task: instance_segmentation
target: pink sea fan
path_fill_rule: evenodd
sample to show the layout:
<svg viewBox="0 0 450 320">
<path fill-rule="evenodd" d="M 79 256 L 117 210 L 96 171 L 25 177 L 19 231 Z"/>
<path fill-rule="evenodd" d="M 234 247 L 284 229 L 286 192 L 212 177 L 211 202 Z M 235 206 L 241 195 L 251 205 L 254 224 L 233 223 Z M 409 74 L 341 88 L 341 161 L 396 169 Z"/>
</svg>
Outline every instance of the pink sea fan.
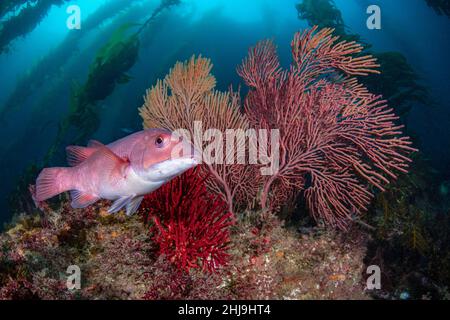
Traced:
<svg viewBox="0 0 450 320">
<path fill-rule="evenodd" d="M 275 207 L 286 200 L 288 196 L 303 192 L 312 215 L 330 225 L 345 230 L 354 217 L 363 213 L 373 197 L 370 185 L 384 191 L 383 185 L 396 178 L 397 172 L 407 172 L 409 162 L 408 153 L 415 151 L 408 137 L 402 136 L 401 127 L 394 123 L 398 118 L 380 97 L 370 93 L 351 76 L 362 76 L 376 72 L 376 60 L 370 56 L 358 56 L 363 48 L 354 42 L 338 41 L 338 37 L 332 35 L 333 29 L 311 30 L 296 34 L 292 43 L 293 62 L 289 70 L 283 70 L 280 66 L 275 47 L 271 41 L 263 41 L 249 51 L 249 55 L 238 69 L 239 74 L 250 88 L 244 107 L 246 115 L 255 129 L 280 129 L 280 166 L 278 172 L 264 179 L 261 201 L 262 208 Z"/>
</svg>

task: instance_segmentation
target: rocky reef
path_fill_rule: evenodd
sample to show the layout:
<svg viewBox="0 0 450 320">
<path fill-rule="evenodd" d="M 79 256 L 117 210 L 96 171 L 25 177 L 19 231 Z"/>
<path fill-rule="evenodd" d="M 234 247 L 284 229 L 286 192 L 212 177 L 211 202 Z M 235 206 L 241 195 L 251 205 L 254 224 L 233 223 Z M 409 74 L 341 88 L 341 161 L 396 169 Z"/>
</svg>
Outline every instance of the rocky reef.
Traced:
<svg viewBox="0 0 450 320">
<path fill-rule="evenodd" d="M 152 239 L 151 229 L 145 221 L 143 212 L 130 218 L 121 213 L 114 215 L 106 214 L 107 202 L 102 202 L 88 209 L 72 210 L 66 202 L 59 208 L 50 210 L 43 215 L 17 217 L 16 221 L 0 237 L 0 299 L 337 299 L 365 299 L 370 298 L 365 289 L 363 258 L 365 254 L 366 235 L 355 229 L 345 235 L 320 228 L 297 229 L 284 226 L 278 218 L 270 215 L 265 218 L 263 224 L 259 215 L 247 216 L 237 220 L 230 232 L 229 260 L 211 273 L 195 267 L 187 271 L 178 269 L 166 256 L 158 254 L 158 246 Z M 66 283 L 69 275 L 66 271 L 69 265 L 78 265 L 81 271 L 81 290 L 67 290 Z"/>
</svg>

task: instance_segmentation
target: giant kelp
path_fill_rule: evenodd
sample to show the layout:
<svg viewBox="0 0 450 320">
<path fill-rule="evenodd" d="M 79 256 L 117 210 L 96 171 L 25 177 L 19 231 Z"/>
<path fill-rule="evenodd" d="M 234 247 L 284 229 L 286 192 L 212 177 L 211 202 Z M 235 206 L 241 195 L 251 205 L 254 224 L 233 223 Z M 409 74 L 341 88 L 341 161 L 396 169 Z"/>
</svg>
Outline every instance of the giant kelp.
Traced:
<svg viewBox="0 0 450 320">
<path fill-rule="evenodd" d="M 340 36 L 342 40 L 351 41 L 357 41 L 361 43 L 359 35 L 347 33 L 345 24 L 341 13 L 332 0 L 304 0 L 297 4 L 296 7 L 299 19 L 308 21 L 310 26 L 317 26 L 320 28 L 325 28 L 327 27 L 335 29 L 335 34 Z"/>
<path fill-rule="evenodd" d="M 0 2 L 0 20 L 2 20 L 6 18 L 4 16 L 12 12 L 15 12 L 19 10 L 21 6 L 25 5 L 28 1 L 29 0 L 5 0 Z"/>
<path fill-rule="evenodd" d="M 62 42 L 41 59 L 26 73 L 19 78 L 14 90 L 9 96 L 5 103 L 0 110 L 0 120 L 5 120 L 8 114 L 14 110 L 20 108 L 29 96 L 43 85 L 43 79 L 52 79 L 58 76 L 64 66 L 74 54 L 78 52 L 78 47 L 81 40 L 97 28 L 100 24 L 109 19 L 113 19 L 125 10 L 134 5 L 136 0 L 128 1 L 115 0 L 106 2 L 93 13 L 83 20 L 83 27 L 79 30 L 74 30 L 68 33 Z"/>
<path fill-rule="evenodd" d="M 100 122 L 96 109 L 96 103 L 108 97 L 114 90 L 117 83 L 126 83 L 130 78 L 125 74 L 134 64 L 137 60 L 139 47 L 139 39 L 136 33 L 129 36 L 124 35 L 132 25 L 125 25 L 118 29 L 107 43 L 99 50 L 93 63 L 91 64 L 86 82 L 82 85 L 74 84 L 72 90 L 69 108 L 69 114 L 61 121 L 55 142 L 49 151 L 44 162 L 50 160 L 54 153 L 61 144 L 65 138 L 66 134 L 70 128 L 74 128 L 78 129 L 74 137 L 71 138 L 72 143 L 80 144 L 93 134 L 98 129 Z"/>
<path fill-rule="evenodd" d="M 130 23 L 123 25 L 115 31 L 106 44 L 98 50 L 97 54 L 89 69 L 89 73 L 86 82 L 82 85 L 75 84 L 72 90 L 69 111 L 68 115 L 60 122 L 57 135 L 44 160 L 45 163 L 50 160 L 66 137 L 70 129 L 75 129 L 75 134 L 71 139 L 71 143 L 80 144 L 93 134 L 98 128 L 100 123 L 96 103 L 107 98 L 114 90 L 117 84 L 123 84 L 128 82 L 131 78 L 125 73 L 134 65 L 137 60 L 140 47 L 140 42 L 139 37 L 144 28 L 160 14 L 163 10 L 179 3 L 177 0 L 163 0 L 158 7 L 157 6 L 149 17 L 140 27 L 136 32 L 132 30 L 140 25 Z"/>
<path fill-rule="evenodd" d="M 429 6 L 435 10 L 439 15 L 445 15 L 450 18 L 450 1 L 446 0 L 425 0 L 428 5 Z"/>
<path fill-rule="evenodd" d="M 64 63 L 64 73 L 55 74 L 46 85 L 49 87 L 40 99 L 34 100 L 28 110 L 29 122 L 22 121 L 26 129 L 22 132 L 17 132 L 12 144 L 5 148 L 4 153 L 15 154 L 19 152 L 31 153 L 34 143 L 30 143 L 30 137 L 50 131 L 60 130 L 68 124 L 58 122 L 59 118 L 64 119 L 64 113 L 62 112 L 61 99 L 71 92 L 73 102 L 75 94 L 80 85 L 73 82 L 74 70 L 79 70 L 78 65 L 85 59 L 85 55 L 98 49 L 98 43 L 90 43 L 86 49 L 68 63 Z M 25 168 L 19 177 L 12 182 L 16 185 L 8 197 L 9 209 L 11 213 L 24 212 L 24 205 L 28 213 L 33 206 L 28 190 L 28 184 L 33 180 L 43 165 L 42 161 L 37 161 L 33 164 L 26 163 Z M 117 14 L 110 17 L 114 19 L 99 29 L 99 37 L 107 40 L 118 27 L 126 22 L 145 15 L 136 14 L 142 12 L 141 7 L 133 5 Z M 28 76 L 32 85 L 28 86 L 25 80 L 25 95 L 34 86 L 39 87 L 44 82 L 38 78 L 41 71 L 45 76 L 46 70 L 38 65 Z M 88 24 L 100 23 L 97 18 L 108 16 L 108 7 L 99 7 L 100 13 L 95 12 L 84 20 L 83 29 Z M 19 165 L 16 158 L 6 157 L 1 160 L 1 165 L 5 167 Z M 51 59 L 56 58 L 55 63 L 59 64 L 57 54 L 50 53 L 44 60 L 51 66 Z M 54 50 L 63 52 L 66 45 L 62 44 Z M 87 121 L 98 121 L 97 116 L 94 112 L 94 117 Z M 14 99 L 25 98 L 18 95 L 14 95 Z M 48 67 L 50 73 L 58 71 Z M 50 117 L 55 120 L 41 121 Z M 71 104 L 69 99 L 69 106 L 63 108 L 68 110 Z M 34 171 L 27 169 L 31 167 L 36 167 Z M 69 44 L 66 37 L 64 43 Z M 90 128 L 96 125 L 90 123 Z M 46 149 L 42 150 L 45 156 Z M 76 34 L 81 35 L 77 30 Z M 125 3 L 124 1 L 118 0 L 120 2 Z"/>
<path fill-rule="evenodd" d="M 171 1 L 162 1 L 142 25 L 126 23 L 119 27 L 98 51 L 90 67 L 86 81 L 80 84 L 76 82 L 72 83 L 68 110 L 66 115 L 61 115 L 61 121 L 50 123 L 53 127 L 56 123 L 57 129 L 56 136 L 50 145 L 42 160 L 33 165 L 39 169 L 48 164 L 61 150 L 61 145 L 66 142 L 77 143 L 82 143 L 98 129 L 100 123 L 98 102 L 110 96 L 117 84 L 123 84 L 131 79 L 127 74 L 128 70 L 135 64 L 140 46 L 139 37 L 144 30 L 143 25 L 148 28 L 151 22 L 157 21 L 162 11 L 177 2 Z M 71 80 L 66 77 L 54 83 L 59 92 L 52 90 L 33 108 L 32 113 L 37 116 L 32 118 L 34 122 L 29 124 L 23 137 L 10 147 L 10 152 L 16 152 L 17 148 L 22 148 L 24 141 L 29 141 L 29 135 L 35 135 L 37 128 L 42 128 L 42 123 L 35 120 L 41 119 L 43 110 L 47 111 L 49 105 L 56 105 L 54 97 L 60 97 L 61 86 L 66 85 Z M 20 178 L 20 184 L 9 195 L 10 202 L 12 212 L 20 211 L 22 206 L 30 201 L 28 185 L 35 177 L 28 171 L 24 171 Z M 109 34 L 118 23 L 134 18 L 138 10 L 142 11 L 140 7 L 134 6 L 132 10 L 125 10 L 117 19 L 107 26 L 104 33 Z M 97 17 L 103 17 L 109 12 L 107 7 L 101 7 L 102 14 L 92 14 L 92 19 L 87 21 L 97 21 Z M 9 158 L 3 159 L 3 165 L 9 165 Z M 56 51 L 63 52 L 65 48 L 61 47 Z M 35 70 L 45 71 L 41 67 Z M 139 31 L 135 30 L 140 26 Z M 116 7 L 114 11 L 120 9 Z M 54 112 L 58 112 L 57 108 Z"/>
<path fill-rule="evenodd" d="M 374 93 L 379 94 L 388 100 L 391 106 L 395 108 L 397 112 L 402 118 L 402 122 L 406 123 L 406 117 L 413 103 L 418 103 L 424 105 L 430 105 L 432 102 L 427 88 L 420 81 L 420 77 L 414 69 L 408 62 L 405 56 L 399 52 L 373 52 L 370 44 L 362 42 L 365 48 L 361 55 L 370 54 L 377 58 L 381 66 L 381 73 L 358 79 Z M 356 41 L 361 42 L 359 35 L 350 33 L 346 29 L 345 23 L 339 10 L 336 6 L 334 0 L 304 0 L 296 5 L 299 19 L 305 19 L 310 26 L 318 25 L 335 29 L 338 35 L 348 41 Z"/>
<path fill-rule="evenodd" d="M 337 35 L 346 35 L 344 21 L 342 17 L 341 13 L 337 8 L 334 3 L 328 0 L 304 0 L 296 5 L 299 20 L 306 20 L 312 25 L 316 25 L 320 28 L 323 28 L 333 26 Z"/>
<path fill-rule="evenodd" d="M 41 132 L 58 124 L 57 120 L 41 121 L 43 117 L 47 118 L 52 115 L 59 115 L 63 118 L 62 110 L 70 109 L 70 99 L 68 107 L 61 107 L 61 100 L 65 98 L 70 92 L 74 93 L 79 86 L 81 85 L 74 83 L 74 78 L 86 59 L 93 51 L 95 59 L 95 53 L 100 49 L 96 41 L 90 43 L 81 51 L 75 48 L 74 49 L 78 54 L 72 53 L 73 57 L 64 62 L 59 59 L 70 46 L 66 48 L 65 44 L 70 44 L 67 37 L 61 45 L 55 49 L 58 53 L 49 53 L 43 60 L 44 68 L 38 64 L 28 73 L 21 78 L 13 93 L 9 98 L 2 113 L 6 117 L 2 120 L 7 121 L 11 115 L 9 112 L 15 111 L 18 105 L 24 105 L 23 99 L 36 88 L 41 88 L 43 83 L 42 78 L 48 79 L 46 87 L 42 88 L 44 92 L 36 99 L 29 101 L 30 105 L 27 110 L 30 120 L 26 123 L 25 130 L 22 134 L 19 132 L 16 137 L 15 142 L 7 151 L 12 153 L 17 152 L 17 148 L 27 152 L 23 147 L 28 139 L 28 137 L 38 131 Z M 132 21 L 140 18 L 145 15 L 141 6 L 137 4 L 121 11 L 115 16 L 109 16 L 112 20 L 100 28 L 97 36 L 101 39 L 109 39 L 113 33 L 128 21 Z M 106 12 L 109 8 L 103 7 L 97 9 L 105 13 L 95 12 L 84 20 L 83 30 L 89 29 L 84 25 L 99 23 L 101 22 L 101 17 L 105 17 Z M 55 59 L 55 65 L 59 62 L 64 63 L 57 70 L 52 67 L 52 60 Z M 76 34 L 82 35 L 77 30 Z M 124 1 L 118 0 L 118 2 L 124 3 Z M 63 67 L 64 72 L 60 72 Z M 75 45 L 78 46 L 78 40 Z"/>
<path fill-rule="evenodd" d="M 380 64 L 380 74 L 374 75 L 362 80 L 369 90 L 383 95 L 389 101 L 391 105 L 395 107 L 399 116 L 406 116 L 409 112 L 412 106 L 412 102 L 417 102 L 423 105 L 429 105 L 430 103 L 428 90 L 424 85 L 420 84 L 420 78 L 412 66 L 407 61 L 404 55 L 398 52 L 383 52 L 374 54 Z"/>
<path fill-rule="evenodd" d="M 35 1 L 29 0 L 27 1 L 5 1 L 0 8 L 0 13 L 3 12 L 2 17 L 3 21 L 1 22 L 0 29 L 0 54 L 9 50 L 9 46 L 12 41 L 31 32 L 40 22 L 46 16 L 53 5 L 59 6 L 69 0 L 45 0 Z M 19 9 L 18 13 L 14 12 Z"/>
</svg>

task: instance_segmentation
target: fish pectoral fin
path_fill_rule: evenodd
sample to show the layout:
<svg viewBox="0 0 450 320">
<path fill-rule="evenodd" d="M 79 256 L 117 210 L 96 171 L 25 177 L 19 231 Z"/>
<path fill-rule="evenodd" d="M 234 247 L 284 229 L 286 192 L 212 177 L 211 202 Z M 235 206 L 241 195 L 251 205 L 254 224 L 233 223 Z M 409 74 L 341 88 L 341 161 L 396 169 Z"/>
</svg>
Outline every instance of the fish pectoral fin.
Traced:
<svg viewBox="0 0 450 320">
<path fill-rule="evenodd" d="M 125 196 L 121 197 L 114 201 L 108 211 L 110 213 L 114 213 L 120 211 L 123 207 L 127 206 L 128 209 L 128 203 L 136 196 L 134 195 L 128 195 L 130 196 Z"/>
<path fill-rule="evenodd" d="M 102 161 L 102 166 L 99 170 L 99 175 L 102 176 L 109 177 L 109 183 L 115 185 L 121 180 L 125 177 L 129 164 L 130 164 L 128 160 L 121 157 L 116 154 L 110 149 L 106 146 L 103 145 L 97 149 L 95 155 L 101 157 Z"/>
<path fill-rule="evenodd" d="M 85 193 L 81 191 L 77 190 L 71 190 L 70 193 L 72 201 L 71 202 L 71 206 L 74 208 L 84 208 L 94 203 L 100 199 L 99 197 L 93 194 Z"/>
<path fill-rule="evenodd" d="M 78 165 L 91 156 L 96 150 L 97 149 L 89 147 L 73 146 L 68 146 L 67 148 L 66 146 L 67 159 L 67 163 L 71 166 L 76 166 Z"/>
<path fill-rule="evenodd" d="M 126 208 L 126 214 L 129 216 L 135 213 L 138 209 L 144 197 L 145 196 L 139 196 L 135 197 L 128 202 Z"/>
</svg>

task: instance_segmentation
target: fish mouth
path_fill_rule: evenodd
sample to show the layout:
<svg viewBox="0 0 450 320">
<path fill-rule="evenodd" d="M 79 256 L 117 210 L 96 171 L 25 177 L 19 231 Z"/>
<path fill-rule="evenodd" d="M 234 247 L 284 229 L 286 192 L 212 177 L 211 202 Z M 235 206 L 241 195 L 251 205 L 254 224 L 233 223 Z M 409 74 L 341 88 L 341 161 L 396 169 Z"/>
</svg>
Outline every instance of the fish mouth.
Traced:
<svg viewBox="0 0 450 320">
<path fill-rule="evenodd" d="M 191 154 L 193 155 L 189 155 L 177 157 L 171 157 L 161 162 L 160 163 L 168 161 L 172 161 L 174 162 L 179 161 L 192 160 L 198 163 L 199 163 L 201 158 L 200 156 L 196 154 Z"/>
<path fill-rule="evenodd" d="M 191 154 L 177 157 L 173 157 L 165 161 L 167 161 L 174 160 L 172 161 L 181 160 L 193 160 L 196 164 L 200 164 L 202 159 L 202 154 L 195 149 Z"/>
<path fill-rule="evenodd" d="M 199 164 L 201 161 L 201 154 L 193 154 L 195 155 L 191 155 L 185 158 L 192 160 L 197 164 Z"/>
<path fill-rule="evenodd" d="M 146 175 L 149 180 L 156 182 L 165 182 L 169 181 L 185 172 L 190 169 L 198 165 L 198 161 L 192 156 L 183 157 L 172 159 L 168 159 L 164 161 L 155 164 L 148 168 Z"/>
<path fill-rule="evenodd" d="M 169 158 L 160 162 L 154 164 L 148 167 L 146 170 L 157 170 L 161 167 L 167 166 L 170 165 L 183 164 L 187 164 L 191 163 L 194 164 L 198 164 L 198 160 L 193 156 L 186 156 L 182 157 L 174 158 Z"/>
<path fill-rule="evenodd" d="M 178 159 L 174 159 L 172 160 L 176 163 L 178 161 L 187 164 L 192 164 L 194 166 L 199 164 L 199 160 L 195 155 L 191 155 L 191 156 L 182 157 Z"/>
<path fill-rule="evenodd" d="M 170 179 L 196 166 L 200 163 L 198 158 L 194 155 L 187 156 L 175 158 L 170 158 L 161 162 L 154 164 L 147 169 L 147 171 L 151 171 L 158 176 L 164 179 Z"/>
</svg>

